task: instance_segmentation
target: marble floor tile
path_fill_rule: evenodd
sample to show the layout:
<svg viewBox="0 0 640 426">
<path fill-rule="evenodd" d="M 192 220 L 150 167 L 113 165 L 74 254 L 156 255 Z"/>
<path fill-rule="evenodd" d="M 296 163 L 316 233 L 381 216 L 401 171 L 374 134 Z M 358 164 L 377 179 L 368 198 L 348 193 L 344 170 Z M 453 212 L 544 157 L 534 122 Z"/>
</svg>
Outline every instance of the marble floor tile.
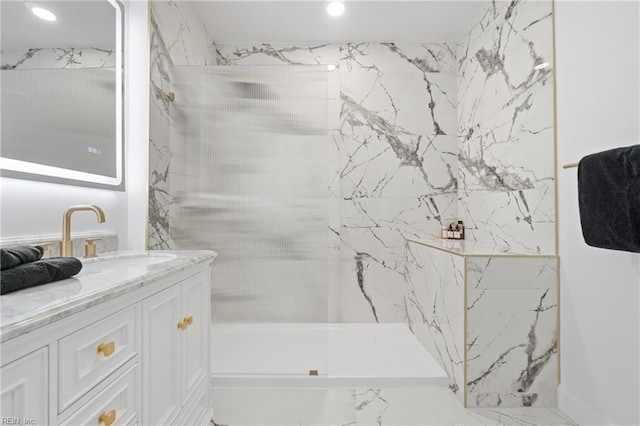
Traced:
<svg viewBox="0 0 640 426">
<path fill-rule="evenodd" d="M 266 425 L 351 425 L 355 424 L 355 414 L 352 406 L 350 389 L 213 389 L 213 395 L 214 415 L 213 424 L 219 426 Z"/>
<path fill-rule="evenodd" d="M 371 426 L 448 425 L 569 425 L 575 424 L 557 409 L 541 408 L 503 408 L 465 409 L 448 389 L 436 387 L 406 387 L 402 388 L 355 388 L 295 389 L 213 389 L 214 416 L 213 424 L 218 426 L 263 425 L 352 425 Z"/>
</svg>

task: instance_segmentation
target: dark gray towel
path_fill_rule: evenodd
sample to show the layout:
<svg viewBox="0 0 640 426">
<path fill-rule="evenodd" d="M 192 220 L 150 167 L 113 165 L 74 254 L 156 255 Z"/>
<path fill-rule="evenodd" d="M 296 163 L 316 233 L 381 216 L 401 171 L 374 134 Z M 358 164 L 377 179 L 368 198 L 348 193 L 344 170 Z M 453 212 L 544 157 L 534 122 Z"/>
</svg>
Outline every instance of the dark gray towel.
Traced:
<svg viewBox="0 0 640 426">
<path fill-rule="evenodd" d="M 23 264 L 36 261 L 42 257 L 43 249 L 41 246 L 18 246 L 20 247 L 15 247 L 0 249 L 0 270 L 8 269 Z"/>
<path fill-rule="evenodd" d="M 55 257 L 41 260 L 17 266 L 7 270 L 0 271 L 0 294 L 6 294 L 15 291 L 56 281 L 68 278 L 78 273 L 82 268 L 82 263 L 78 259 L 71 257 Z"/>
<path fill-rule="evenodd" d="M 614 149 L 586 156 L 578 164 L 578 189 L 580 216 L 583 235 L 586 243 L 595 247 L 633 252 L 640 252 L 640 145 Z"/>
</svg>

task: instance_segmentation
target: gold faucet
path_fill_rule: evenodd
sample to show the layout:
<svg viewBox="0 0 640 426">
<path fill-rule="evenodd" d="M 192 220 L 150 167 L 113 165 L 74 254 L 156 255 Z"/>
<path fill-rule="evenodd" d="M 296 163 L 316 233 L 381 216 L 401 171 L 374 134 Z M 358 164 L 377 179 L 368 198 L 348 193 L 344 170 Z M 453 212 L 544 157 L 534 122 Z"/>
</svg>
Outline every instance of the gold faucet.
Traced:
<svg viewBox="0 0 640 426">
<path fill-rule="evenodd" d="M 66 210 L 63 216 L 63 238 L 60 244 L 60 256 L 65 257 L 73 256 L 73 245 L 71 239 L 71 216 L 74 211 L 94 211 L 96 214 L 98 219 L 98 223 L 105 223 L 105 215 L 102 209 L 94 205 L 75 205 Z"/>
</svg>

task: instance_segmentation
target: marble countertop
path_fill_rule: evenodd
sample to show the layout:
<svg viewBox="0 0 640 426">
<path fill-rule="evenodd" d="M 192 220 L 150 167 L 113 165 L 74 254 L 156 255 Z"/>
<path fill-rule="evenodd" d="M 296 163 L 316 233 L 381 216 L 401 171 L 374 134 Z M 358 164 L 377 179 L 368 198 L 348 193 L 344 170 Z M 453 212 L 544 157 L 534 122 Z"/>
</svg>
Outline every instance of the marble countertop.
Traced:
<svg viewBox="0 0 640 426">
<path fill-rule="evenodd" d="M 492 242 L 484 242 L 469 240 L 452 240 L 435 237 L 424 237 L 416 240 L 410 239 L 406 240 L 408 241 L 437 249 L 449 252 L 456 255 L 465 256 L 530 256 L 555 257 L 554 253 L 541 253 L 528 249 L 520 247 L 515 248 L 497 244 Z"/>
<path fill-rule="evenodd" d="M 191 251 L 123 251 L 103 254 L 91 259 L 81 259 L 83 263 L 83 270 L 74 277 L 48 284 L 22 290 L 0 296 L 0 342 L 4 342 L 38 328 L 155 282 L 170 275 L 181 271 L 197 263 L 210 262 L 218 256 L 216 252 L 204 250 Z"/>
</svg>

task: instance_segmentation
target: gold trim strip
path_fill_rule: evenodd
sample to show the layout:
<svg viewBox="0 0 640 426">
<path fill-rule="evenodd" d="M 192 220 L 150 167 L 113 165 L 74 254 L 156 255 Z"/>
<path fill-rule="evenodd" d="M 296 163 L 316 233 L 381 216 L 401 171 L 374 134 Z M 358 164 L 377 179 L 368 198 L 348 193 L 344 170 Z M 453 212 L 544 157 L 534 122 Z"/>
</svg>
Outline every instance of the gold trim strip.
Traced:
<svg viewBox="0 0 640 426">
<path fill-rule="evenodd" d="M 528 254 L 464 254 L 465 257 L 493 257 L 516 258 L 528 258 L 549 259 L 558 258 L 558 256 L 553 254 L 538 255 L 534 254 L 526 255 Z"/>
<path fill-rule="evenodd" d="M 442 247 L 435 246 L 435 245 L 424 242 L 422 242 L 414 240 L 406 239 L 406 241 L 410 242 L 424 246 L 441 251 L 451 254 L 463 257 L 466 256 L 465 254 L 447 249 Z"/>
<path fill-rule="evenodd" d="M 556 39 L 555 0 L 551 0 L 552 18 L 552 52 L 553 66 L 552 70 L 553 82 L 553 109 L 554 129 L 553 133 L 554 137 L 554 171 L 556 175 L 554 179 L 555 200 L 555 249 L 558 256 L 557 264 L 557 280 L 556 284 L 557 294 L 557 314 L 556 325 L 557 347 L 557 374 L 558 384 L 561 383 L 561 292 L 561 285 L 559 241 L 559 209 L 558 202 L 559 198 L 558 194 L 557 157 L 557 148 L 558 144 L 557 131 L 557 72 L 556 49 Z M 578 163 L 563 164 L 563 169 L 573 167 L 577 167 Z"/>
<path fill-rule="evenodd" d="M 555 254 L 559 255 L 559 232 L 558 183 L 558 151 L 557 122 L 557 78 L 556 70 L 557 66 L 556 55 L 555 13 L 555 0 L 551 0 L 552 36 L 552 55 L 553 65 L 552 70 L 553 86 L 553 106 L 553 141 L 554 175 L 554 202 L 555 224 Z"/>
<path fill-rule="evenodd" d="M 467 284 L 468 276 L 468 260 L 465 256 L 464 261 L 464 278 L 463 301 L 463 357 L 462 361 L 463 367 L 463 380 L 462 389 L 464 393 L 463 395 L 464 407 L 468 409 L 468 403 L 467 399 L 468 395 L 467 388 L 467 369 L 468 365 L 467 342 L 468 318 L 467 314 L 468 298 L 468 282 Z"/>
</svg>

